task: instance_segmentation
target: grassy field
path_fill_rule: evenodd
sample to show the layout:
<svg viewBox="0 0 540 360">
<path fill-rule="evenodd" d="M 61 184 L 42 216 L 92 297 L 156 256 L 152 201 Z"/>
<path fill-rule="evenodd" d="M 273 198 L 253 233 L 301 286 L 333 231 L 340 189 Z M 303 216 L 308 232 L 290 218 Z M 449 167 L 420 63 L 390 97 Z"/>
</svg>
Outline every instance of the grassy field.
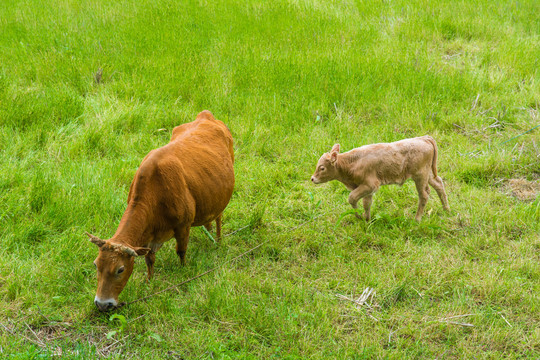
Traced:
<svg viewBox="0 0 540 360">
<path fill-rule="evenodd" d="M 12 359 L 66 358 L 223 359 L 254 358 L 268 359 L 475 358 L 540 358 L 540 127 L 520 136 L 540 123 L 540 1 L 327 1 L 319 0 L 179 1 L 15 0 L 0 2 L 0 357 Z M 171 240 L 157 254 L 155 279 L 145 283 L 145 261 L 140 258 L 120 300 L 132 301 L 178 283 L 221 264 L 264 241 L 263 245 L 248 255 L 186 285 L 104 315 L 93 304 L 96 287 L 94 261 L 98 249 L 86 239 L 85 230 L 106 239 L 113 234 L 124 211 L 130 182 L 142 158 L 152 149 L 167 144 L 173 126 L 190 121 L 205 108 L 229 126 L 235 140 L 236 189 L 224 216 L 225 239 L 217 246 L 199 229 L 193 229 L 185 267 L 181 267 Z M 348 215 L 347 190 L 338 182 L 314 187 L 309 180 L 319 156 L 339 142 L 343 151 L 369 143 L 386 142 L 427 134 L 436 138 L 439 148 L 439 172 L 445 182 L 452 212 L 446 214 L 433 190 L 421 223 L 413 221 L 418 201 L 414 184 L 383 187 L 375 196 L 369 225 Z M 364 305 L 353 303 L 368 287 L 374 291 Z"/>
</svg>

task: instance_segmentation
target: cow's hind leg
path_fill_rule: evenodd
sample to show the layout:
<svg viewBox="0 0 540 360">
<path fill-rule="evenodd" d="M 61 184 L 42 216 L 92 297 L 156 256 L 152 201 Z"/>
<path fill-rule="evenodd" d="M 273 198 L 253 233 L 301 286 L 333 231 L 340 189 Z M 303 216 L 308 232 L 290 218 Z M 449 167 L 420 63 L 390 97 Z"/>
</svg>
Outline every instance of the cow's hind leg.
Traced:
<svg viewBox="0 0 540 360">
<path fill-rule="evenodd" d="M 451 211 L 450 210 L 448 203 L 447 196 L 444 188 L 444 184 L 441 177 L 437 176 L 438 177 L 432 177 L 429 179 L 429 183 L 436 191 L 440 199 L 443 206 L 443 209 L 447 211 Z"/>
<path fill-rule="evenodd" d="M 216 241 L 220 243 L 221 237 L 222 217 L 222 215 L 221 214 L 215 219 L 216 225 Z M 203 225 L 209 232 L 212 231 L 212 222 L 210 222 L 208 223 Z"/>
<path fill-rule="evenodd" d="M 429 191 L 428 182 L 426 178 L 417 178 L 415 179 L 414 179 L 419 198 L 418 210 L 417 211 L 415 218 L 416 221 L 420 222 L 424 211 L 425 206 L 427 203 L 429 196 Z"/>
<path fill-rule="evenodd" d="M 221 239 L 222 221 L 222 214 L 221 214 L 215 219 L 216 223 L 216 236 L 218 243 Z"/>
<path fill-rule="evenodd" d="M 184 227 L 179 227 L 174 230 L 174 235 L 176 239 L 176 252 L 180 259 L 182 265 L 185 265 L 185 256 L 189 240 L 189 235 L 190 229 L 189 225 Z"/>
</svg>

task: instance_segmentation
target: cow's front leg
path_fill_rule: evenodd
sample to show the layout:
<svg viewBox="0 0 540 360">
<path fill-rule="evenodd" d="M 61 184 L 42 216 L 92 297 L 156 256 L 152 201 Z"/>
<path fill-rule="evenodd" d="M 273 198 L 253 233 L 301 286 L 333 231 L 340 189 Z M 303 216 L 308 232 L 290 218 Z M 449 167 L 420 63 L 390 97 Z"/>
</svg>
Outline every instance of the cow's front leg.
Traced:
<svg viewBox="0 0 540 360">
<path fill-rule="evenodd" d="M 154 266 L 156 254 L 155 251 L 151 250 L 145 256 L 145 260 L 147 267 L 147 280 L 150 281 L 153 275 L 154 271 Z"/>
<path fill-rule="evenodd" d="M 377 189 L 373 187 L 366 185 L 360 185 L 351 192 L 348 199 L 349 202 L 354 209 L 358 209 L 358 201 L 363 198 L 368 197 L 368 199 L 364 199 L 364 210 L 366 211 L 364 217 L 366 221 L 370 221 L 370 210 L 372 199 L 372 195 Z M 363 218 L 356 213 L 355 214 L 357 218 Z"/>
<path fill-rule="evenodd" d="M 185 256 L 189 240 L 189 236 L 190 228 L 189 226 L 186 226 L 182 227 L 177 227 L 174 231 L 174 235 L 176 239 L 177 243 L 176 244 L 176 252 L 180 259 L 182 265 L 185 265 Z"/>
</svg>

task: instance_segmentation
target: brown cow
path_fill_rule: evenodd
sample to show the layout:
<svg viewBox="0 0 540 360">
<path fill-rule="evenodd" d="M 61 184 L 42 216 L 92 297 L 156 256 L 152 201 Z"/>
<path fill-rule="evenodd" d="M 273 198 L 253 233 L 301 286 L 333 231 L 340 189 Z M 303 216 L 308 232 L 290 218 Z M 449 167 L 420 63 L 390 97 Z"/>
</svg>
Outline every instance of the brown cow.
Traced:
<svg viewBox="0 0 540 360">
<path fill-rule="evenodd" d="M 357 209 L 358 200 L 363 199 L 365 218 L 369 222 L 373 194 L 378 190 L 381 185 L 394 184 L 402 185 L 405 181 L 411 178 L 415 183 L 419 196 L 419 203 L 415 220 L 420 221 L 430 193 L 428 183 L 436 190 L 445 210 L 450 211 L 442 179 L 437 174 L 437 146 L 435 140 L 429 135 L 410 139 L 406 139 L 391 143 L 382 143 L 362 146 L 339 155 L 339 144 L 334 145 L 331 151 L 322 155 L 318 162 L 316 170 L 311 179 L 314 184 L 323 183 L 332 180 L 337 180 L 343 183 L 351 192 L 348 199 L 353 208 Z"/>
<path fill-rule="evenodd" d="M 234 157 L 232 136 L 225 124 L 217 119 L 208 111 L 200 112 L 195 121 L 175 127 L 170 142 L 163 147 L 153 150 L 145 157 L 136 173 L 129 192 L 127 208 L 113 237 L 108 240 L 102 240 L 88 233 L 90 240 L 99 247 L 99 254 L 94 263 L 97 269 L 98 286 L 94 303 L 102 312 L 118 306 L 118 297 L 128 280 L 133 270 L 135 256 L 145 255 L 148 272 L 148 279 L 152 278 L 155 254 L 165 242 L 175 236 L 176 242 L 176 252 L 184 265 L 190 227 L 203 225 L 210 230 L 212 221 L 216 221 L 216 229 L 218 240 L 221 235 L 221 226 L 222 214 L 232 195 L 234 184 L 234 172 L 233 167 Z"/>
</svg>

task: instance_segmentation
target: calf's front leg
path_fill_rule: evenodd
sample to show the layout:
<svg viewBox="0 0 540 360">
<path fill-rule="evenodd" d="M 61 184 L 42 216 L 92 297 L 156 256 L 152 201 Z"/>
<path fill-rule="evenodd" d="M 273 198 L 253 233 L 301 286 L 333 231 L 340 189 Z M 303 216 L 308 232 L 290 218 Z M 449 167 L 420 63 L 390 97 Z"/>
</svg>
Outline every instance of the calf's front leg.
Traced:
<svg viewBox="0 0 540 360">
<path fill-rule="evenodd" d="M 371 194 L 369 195 L 368 195 L 363 198 L 364 216 L 367 222 L 368 221 L 369 223 L 370 219 L 370 210 L 372 202 L 373 195 Z"/>
<path fill-rule="evenodd" d="M 366 221 L 370 221 L 370 209 L 372 201 L 372 194 L 378 189 L 367 185 L 360 185 L 351 192 L 348 198 L 349 202 L 354 209 L 358 209 L 358 201 L 363 198 L 364 211 L 365 211 L 364 217 Z M 355 214 L 357 218 L 361 218 L 361 215 Z"/>
</svg>

